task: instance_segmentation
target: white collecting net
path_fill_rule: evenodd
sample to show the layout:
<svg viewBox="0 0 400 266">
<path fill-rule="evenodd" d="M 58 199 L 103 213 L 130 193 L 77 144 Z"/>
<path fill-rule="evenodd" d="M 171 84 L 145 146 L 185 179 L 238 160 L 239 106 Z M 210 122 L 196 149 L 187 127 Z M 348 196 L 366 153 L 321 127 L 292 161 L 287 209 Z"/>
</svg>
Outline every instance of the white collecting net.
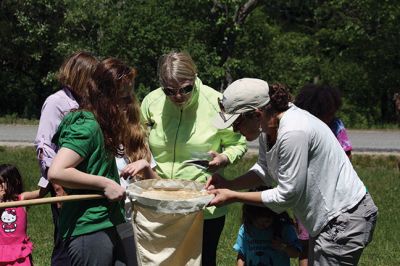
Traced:
<svg viewBox="0 0 400 266">
<path fill-rule="evenodd" d="M 128 196 L 133 202 L 132 224 L 134 229 L 136 240 L 138 265 L 169 265 L 173 266 L 188 265 L 201 265 L 202 234 L 203 232 L 203 210 L 213 197 L 203 190 L 204 184 L 192 181 L 160 179 L 154 180 L 155 179 L 135 182 L 128 187 L 127 192 Z"/>
</svg>

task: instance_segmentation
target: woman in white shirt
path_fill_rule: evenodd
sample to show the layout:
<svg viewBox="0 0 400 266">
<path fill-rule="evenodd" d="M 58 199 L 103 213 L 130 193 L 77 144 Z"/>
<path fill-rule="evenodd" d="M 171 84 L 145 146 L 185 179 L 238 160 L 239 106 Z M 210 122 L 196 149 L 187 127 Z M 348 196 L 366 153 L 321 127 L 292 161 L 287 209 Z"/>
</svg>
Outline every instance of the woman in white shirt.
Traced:
<svg viewBox="0 0 400 266">
<path fill-rule="evenodd" d="M 313 265 L 356 265 L 363 250 L 372 238 L 378 210 L 357 174 L 348 158 L 328 126 L 314 116 L 290 103 L 290 95 L 287 89 L 279 84 L 269 87 L 267 82 L 257 79 L 244 78 L 234 82 L 226 89 L 220 102 L 221 112 L 214 122 L 216 127 L 221 128 L 232 126 L 250 141 L 256 139 L 260 134 L 260 157 L 257 165 L 248 172 L 232 181 L 228 181 L 216 174 L 205 185 L 215 196 L 210 205 L 222 205 L 236 201 L 266 206 L 278 213 L 290 208 L 305 226 L 311 236 L 309 263 Z M 272 179 L 278 184 L 275 188 L 261 192 L 242 192 L 234 191 L 256 186 L 265 183 L 271 183 Z"/>
</svg>

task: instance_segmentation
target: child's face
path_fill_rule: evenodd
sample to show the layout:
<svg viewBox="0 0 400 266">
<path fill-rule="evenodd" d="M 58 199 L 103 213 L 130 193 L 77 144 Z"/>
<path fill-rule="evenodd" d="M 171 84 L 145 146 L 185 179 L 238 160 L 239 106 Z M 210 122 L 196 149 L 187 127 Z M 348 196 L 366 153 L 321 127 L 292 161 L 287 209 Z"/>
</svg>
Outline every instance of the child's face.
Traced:
<svg viewBox="0 0 400 266">
<path fill-rule="evenodd" d="M 3 201 L 4 195 L 5 197 L 7 186 L 6 188 L 6 184 L 5 182 L 1 182 L 0 180 L 0 201 Z"/>
<path fill-rule="evenodd" d="M 273 221 L 273 218 L 271 217 L 259 217 L 254 220 L 254 226 L 260 229 L 265 229 L 272 225 Z"/>
</svg>

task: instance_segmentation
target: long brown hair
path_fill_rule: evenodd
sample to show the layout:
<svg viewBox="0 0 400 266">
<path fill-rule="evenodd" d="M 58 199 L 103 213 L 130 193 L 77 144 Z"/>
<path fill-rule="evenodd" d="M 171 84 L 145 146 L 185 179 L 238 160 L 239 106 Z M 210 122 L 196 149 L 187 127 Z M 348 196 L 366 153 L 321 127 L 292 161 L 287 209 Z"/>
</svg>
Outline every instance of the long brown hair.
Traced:
<svg viewBox="0 0 400 266">
<path fill-rule="evenodd" d="M 93 75 L 93 81 L 90 82 L 89 87 L 88 104 L 85 108 L 94 113 L 98 123 L 100 124 L 104 137 L 106 149 L 116 155 L 120 153 L 121 144 L 125 151 L 125 154 L 129 157 L 130 161 L 135 161 L 139 159 L 145 159 L 150 160 L 150 153 L 147 144 L 146 134 L 140 120 L 140 108 L 137 100 L 133 92 L 134 80 L 136 76 L 136 70 L 128 66 L 116 58 L 108 58 L 99 63 Z"/>
<path fill-rule="evenodd" d="M 57 78 L 61 85 L 68 88 L 72 93 L 79 104 L 83 103 L 80 101 L 87 99 L 87 85 L 92 75 L 96 68 L 98 61 L 93 55 L 88 52 L 83 51 L 79 51 L 74 53 L 65 59 L 58 72 Z"/>
</svg>

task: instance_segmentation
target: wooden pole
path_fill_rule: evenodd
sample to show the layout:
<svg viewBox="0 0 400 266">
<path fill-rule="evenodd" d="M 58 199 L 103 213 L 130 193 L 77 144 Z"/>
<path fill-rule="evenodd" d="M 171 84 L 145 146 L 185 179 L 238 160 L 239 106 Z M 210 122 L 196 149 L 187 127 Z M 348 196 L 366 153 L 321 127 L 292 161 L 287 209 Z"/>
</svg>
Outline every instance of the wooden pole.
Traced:
<svg viewBox="0 0 400 266">
<path fill-rule="evenodd" d="M 55 197 L 48 197 L 36 199 L 26 200 L 15 201 L 5 202 L 0 203 L 0 209 L 7 208 L 15 207 L 28 206 L 44 204 L 57 203 L 62 202 L 75 201 L 84 200 L 101 199 L 105 198 L 105 196 L 97 194 L 84 194 L 80 195 L 71 195 Z"/>
</svg>

